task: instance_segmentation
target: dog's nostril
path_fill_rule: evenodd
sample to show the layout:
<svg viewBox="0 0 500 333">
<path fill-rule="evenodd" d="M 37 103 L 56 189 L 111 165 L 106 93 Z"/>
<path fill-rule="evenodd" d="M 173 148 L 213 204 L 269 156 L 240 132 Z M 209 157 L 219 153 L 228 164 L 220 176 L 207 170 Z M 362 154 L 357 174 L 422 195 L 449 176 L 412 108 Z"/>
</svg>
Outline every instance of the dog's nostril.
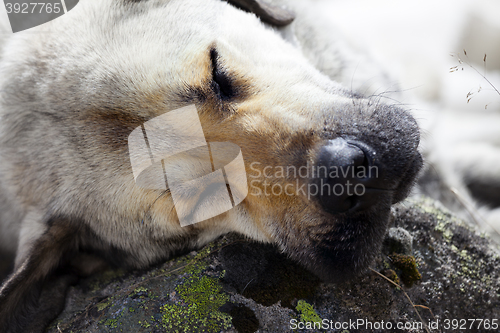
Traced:
<svg viewBox="0 0 500 333">
<path fill-rule="evenodd" d="M 318 163 L 318 169 L 323 170 L 339 171 L 346 178 L 353 175 L 353 171 L 356 176 L 356 171 L 361 171 L 362 167 L 367 166 L 367 160 L 363 150 L 356 146 L 349 143 L 340 137 L 329 141 L 329 144 L 322 147 L 319 154 Z"/>
<path fill-rule="evenodd" d="M 338 138 L 330 141 L 320 149 L 317 160 L 313 182 L 317 185 L 317 191 L 316 196 L 324 209 L 331 213 L 341 213 L 366 208 L 368 205 L 363 200 L 362 196 L 365 192 L 365 183 L 371 178 L 370 173 L 370 163 L 364 151 L 353 141 L 349 142 L 342 138 Z"/>
</svg>

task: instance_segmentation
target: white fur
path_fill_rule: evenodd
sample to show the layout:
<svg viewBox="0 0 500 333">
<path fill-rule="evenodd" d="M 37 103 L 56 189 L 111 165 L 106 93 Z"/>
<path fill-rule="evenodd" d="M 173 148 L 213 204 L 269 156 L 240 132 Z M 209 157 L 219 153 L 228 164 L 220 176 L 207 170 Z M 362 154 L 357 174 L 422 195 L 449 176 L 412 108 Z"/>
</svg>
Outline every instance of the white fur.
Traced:
<svg viewBox="0 0 500 333">
<path fill-rule="evenodd" d="M 56 44 L 54 49 L 65 50 L 67 56 L 48 58 L 60 71 L 53 74 L 64 80 L 67 73 L 77 65 L 90 70 L 79 77 L 83 94 L 90 97 L 99 94 L 110 73 L 128 78 L 129 90 L 152 91 L 169 81 L 196 79 L 196 73 L 184 73 L 187 64 L 196 61 L 196 56 L 215 41 L 227 60 L 227 66 L 245 74 L 244 62 L 250 61 L 257 65 L 249 75 L 258 78 L 261 84 L 272 87 L 278 84 L 291 96 L 296 96 L 296 100 L 288 100 L 288 105 L 297 109 L 310 109 L 301 106 L 303 99 L 317 104 L 331 102 L 328 92 L 339 88 L 327 78 L 369 94 L 398 89 L 397 81 L 391 78 L 380 63 L 367 56 L 359 40 L 342 37 L 344 33 L 324 12 L 333 5 L 320 2 L 288 1 L 274 1 L 280 4 L 286 4 L 297 11 L 296 23 L 277 31 L 263 27 L 257 19 L 219 1 L 171 0 L 172 10 L 167 18 L 164 11 L 155 11 L 155 5 L 162 1 L 147 1 L 147 20 L 130 17 L 125 21 L 113 18 L 121 15 L 119 7 L 113 5 L 111 0 L 85 0 L 64 16 L 43 26 L 18 33 L 8 40 L 3 55 L 0 82 L 16 74 L 16 67 L 10 65 L 23 56 L 28 60 L 48 42 Z M 450 185 L 462 188 L 461 177 L 473 165 L 479 176 L 491 171 L 496 177 L 497 149 L 495 145 L 498 116 L 493 113 L 486 123 L 491 130 L 476 146 L 473 139 L 462 140 L 466 137 L 462 134 L 452 141 L 449 134 L 457 133 L 456 128 L 477 121 L 463 116 L 453 126 L 449 120 L 457 118 L 455 112 L 450 116 L 444 113 L 436 120 L 427 113 L 420 116 L 434 119 L 422 123 L 427 130 L 431 141 L 426 144 L 429 160 L 435 163 Z M 110 242 L 125 247 L 138 248 L 136 255 L 148 258 L 150 254 L 140 254 L 141 243 L 147 242 L 148 235 L 141 235 L 140 228 L 132 224 L 125 228 L 130 235 L 116 235 L 120 219 L 127 212 L 110 210 L 105 217 L 91 211 L 86 211 L 87 218 L 95 223 L 94 228 L 100 229 Z M 89 181 L 75 184 L 65 175 L 60 175 L 61 181 L 68 183 L 58 195 L 64 203 L 73 202 L 72 197 L 81 195 L 80 190 L 85 187 L 92 196 L 88 199 L 108 198 L 110 202 L 120 202 L 120 193 L 113 192 L 99 193 L 100 189 L 112 188 L 112 175 L 115 170 L 109 169 L 109 179 L 100 179 L 105 185 L 108 180 L 110 186 L 93 187 L 92 176 L 88 175 Z M 17 239 L 31 239 L 32 235 L 41 233 L 41 229 L 28 230 L 34 221 L 14 227 L 12 223 L 2 223 L 3 243 L 12 249 L 18 244 Z M 233 229 L 228 221 L 235 218 L 231 214 L 214 224 L 200 239 L 201 243 Z M 257 239 L 268 240 L 268 236 L 252 226 L 243 215 L 239 214 L 238 231 Z M 178 52 L 171 39 L 185 42 L 184 55 L 178 63 L 164 62 L 172 52 Z M 307 121 L 307 113 L 290 115 L 285 108 L 276 107 L 275 117 L 293 117 L 296 123 Z M 166 224 L 157 227 L 158 235 L 182 233 L 181 229 Z M 34 208 L 29 205 L 4 214 L 9 221 L 15 216 L 23 216 Z M 72 207 L 53 207 L 56 212 L 79 213 L 85 209 L 76 205 Z M 38 93 L 42 96 L 50 94 L 49 86 L 41 82 Z M 433 85 L 418 97 L 437 96 Z M 113 33 L 113 43 L 101 38 L 103 32 Z M 5 11 L 1 5 L 0 21 L 5 32 Z M 146 37 L 154 27 L 155 39 L 153 46 Z M 135 45 L 134 52 L 123 52 L 123 45 Z M 2 186 L 8 194 L 12 192 L 7 178 Z M 124 183 L 120 191 L 132 191 L 130 184 Z M 167 213 L 159 210 L 151 212 L 155 218 Z M 424 78 L 429 82 L 433 77 L 433 72 L 429 70 Z M 0 46 L 9 34 L 0 32 Z M 276 100 L 283 98 L 278 91 L 271 91 Z M 249 118 L 249 126 L 259 126 L 255 119 Z M 483 160 L 479 148 L 492 158 Z M 284 49 L 288 56 L 274 59 L 274 54 L 283 54 Z M 324 74 L 309 69 L 308 61 Z M 117 221 L 99 226 L 99 220 Z M 211 26 L 211 29 L 200 29 L 199 25 Z M 116 67 L 127 72 L 112 72 Z M 281 72 L 275 73 L 277 67 L 283 68 Z M 132 244 L 122 244 L 124 238 Z M 72 42 L 77 35 L 79 44 Z M 43 194 L 37 198 L 43 203 Z M 174 106 L 165 104 L 166 109 Z M 84 176 L 88 171 L 81 169 Z M 51 38 L 58 33 L 58 39 Z"/>
<path fill-rule="evenodd" d="M 341 87 L 312 67 L 299 49 L 282 39 L 280 32 L 264 26 L 257 18 L 220 1 L 180 0 L 167 1 L 170 10 L 155 10 L 158 4 L 164 7 L 165 1 L 148 1 L 137 6 L 147 11 L 147 17 L 130 15 L 113 0 L 87 0 L 81 2 L 69 13 L 44 25 L 14 34 L 7 40 L 0 66 L 0 86 L 8 86 L 18 77 L 41 77 L 34 92 L 40 100 L 51 100 L 54 93 L 61 93 L 64 97 L 59 102 L 70 103 L 72 94 L 87 96 L 87 101 L 98 100 L 101 93 L 109 89 L 107 80 L 114 75 L 120 78 L 122 87 L 132 94 L 154 92 L 158 89 L 165 92 L 164 112 L 179 107 L 169 102 L 176 96 L 168 96 L 185 82 L 199 80 L 200 73 L 196 72 L 197 64 L 212 44 L 216 43 L 228 69 L 259 80 L 258 85 L 271 87 L 259 95 L 258 99 L 275 101 L 271 117 L 277 119 L 291 118 L 296 125 L 307 124 L 310 113 L 324 105 L 342 102 L 343 97 L 332 94 Z M 40 153 L 39 164 L 32 166 L 31 172 L 42 182 L 30 184 L 30 199 L 17 199 L 21 204 L 19 216 L 42 207 L 50 207 L 51 213 L 84 218 L 108 242 L 120 248 L 128 249 L 146 265 L 157 256 L 154 241 L 187 233 L 185 229 L 166 221 L 175 220 L 170 206 L 159 202 L 147 212 L 140 202 L 131 203 L 126 200 L 133 192 L 138 199 L 145 195 L 134 186 L 131 178 L 117 179 L 117 174 L 124 172 L 121 165 L 103 165 L 98 177 L 83 163 L 81 155 L 72 155 L 72 151 L 58 135 L 64 128 L 52 128 L 44 132 L 43 141 L 27 137 L 16 137 L 41 146 L 33 150 Z M 197 243 L 201 244 L 230 231 L 239 231 L 255 239 L 270 241 L 266 232 L 254 226 L 246 214 L 235 211 L 194 226 L 202 232 Z M 11 212 L 3 211 L 1 217 L 5 224 L 2 235 L 10 240 L 11 248 L 17 244 L 28 247 L 32 239 L 43 231 L 29 213 L 24 223 L 14 224 Z M 3 161 L 0 173 L 15 175 L 17 155 L 22 152 L 5 149 L 0 157 Z M 22 180 L 3 177 L 1 184 L 4 195 L 16 201 Z M 51 69 L 51 75 L 45 78 L 36 73 L 38 68 L 23 67 L 23 63 L 38 61 L 42 57 L 46 60 L 45 65 Z M 266 118 L 259 119 L 260 114 L 248 114 L 248 127 L 265 126 Z M 9 108 L 0 111 L 0 116 L 22 117 L 24 105 L 17 105 L 18 111 Z M 140 219 L 130 212 L 145 211 L 143 218 L 148 223 L 148 213 L 153 223 L 146 232 L 141 228 Z M 64 165 L 69 159 L 73 164 L 71 174 L 66 174 L 64 170 L 51 167 L 44 163 Z M 54 188 L 44 181 L 55 176 L 60 186 Z M 11 132 L 0 124 L 0 136 Z M 77 86 L 76 91 L 63 91 L 69 85 Z M 193 73 L 185 70 L 188 66 L 194 67 Z M 23 259 L 24 251 L 19 251 L 19 260 Z M 106 208 L 102 207 L 105 202 L 113 204 Z M 112 34 L 112 38 L 101 38 L 107 34 Z M 155 36 L 152 41 L 143 36 Z M 180 49 L 176 43 L 184 43 Z M 288 110 L 300 110 L 293 113 Z"/>
</svg>

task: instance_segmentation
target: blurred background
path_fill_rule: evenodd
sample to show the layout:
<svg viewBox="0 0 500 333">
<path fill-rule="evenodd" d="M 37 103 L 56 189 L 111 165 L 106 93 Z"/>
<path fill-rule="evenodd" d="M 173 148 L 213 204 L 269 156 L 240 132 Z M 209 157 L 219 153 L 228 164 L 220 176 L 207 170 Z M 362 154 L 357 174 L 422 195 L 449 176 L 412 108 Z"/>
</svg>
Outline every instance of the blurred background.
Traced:
<svg viewBox="0 0 500 333">
<path fill-rule="evenodd" d="M 369 53 L 390 75 L 397 93 L 390 97 L 412 109 L 422 128 L 422 149 L 426 157 L 427 169 L 422 178 L 419 192 L 438 199 L 463 218 L 489 232 L 498 240 L 500 228 L 500 16 L 500 0 L 423 0 L 419 1 L 399 0 L 323 0 L 315 3 L 325 8 L 321 12 L 337 25 L 355 47 Z M 375 81 L 367 90 L 374 93 L 381 93 L 389 88 L 380 86 Z M 355 64 L 351 70 L 353 78 L 357 76 Z"/>
</svg>

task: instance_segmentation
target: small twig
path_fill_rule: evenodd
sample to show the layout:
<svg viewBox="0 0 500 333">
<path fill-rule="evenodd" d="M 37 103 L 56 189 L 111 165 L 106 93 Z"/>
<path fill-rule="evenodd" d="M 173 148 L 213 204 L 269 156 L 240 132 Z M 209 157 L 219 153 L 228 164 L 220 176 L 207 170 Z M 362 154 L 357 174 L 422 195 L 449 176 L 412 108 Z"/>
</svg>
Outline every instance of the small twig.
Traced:
<svg viewBox="0 0 500 333">
<path fill-rule="evenodd" d="M 423 325 L 427 333 L 431 333 L 430 332 L 426 324 L 423 320 L 415 305 L 411 300 L 409 296 L 403 289 L 400 285 L 393 281 L 377 271 L 371 268 L 369 268 L 370 270 L 386 280 L 395 286 L 400 288 L 403 292 L 406 297 L 414 309 Z"/>
</svg>

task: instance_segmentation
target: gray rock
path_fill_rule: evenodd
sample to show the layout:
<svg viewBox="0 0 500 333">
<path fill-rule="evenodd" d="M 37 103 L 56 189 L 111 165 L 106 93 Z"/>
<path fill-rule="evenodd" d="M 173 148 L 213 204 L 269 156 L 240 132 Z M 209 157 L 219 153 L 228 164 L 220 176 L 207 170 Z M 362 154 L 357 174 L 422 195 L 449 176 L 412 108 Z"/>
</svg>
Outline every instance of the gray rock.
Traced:
<svg viewBox="0 0 500 333">
<path fill-rule="evenodd" d="M 389 255 L 395 252 L 396 253 L 407 255 L 412 255 L 412 245 L 413 239 L 410 233 L 406 230 L 400 227 L 396 228 L 391 228 L 389 229 L 383 244 L 382 252 Z"/>
<path fill-rule="evenodd" d="M 339 285 L 321 283 L 316 277 L 278 252 L 274 246 L 250 242 L 233 235 L 226 236 L 200 250 L 171 260 L 147 271 L 136 272 L 108 271 L 84 280 L 70 289 L 65 310 L 47 331 L 52 333 L 65 332 L 290 332 L 295 324 L 320 322 L 332 328 L 308 330 L 326 332 L 425 332 L 424 326 L 438 321 L 438 329 L 429 328 L 429 332 L 492 332 L 492 319 L 500 320 L 500 256 L 497 248 L 488 238 L 477 233 L 431 199 L 422 198 L 407 201 L 395 208 L 393 238 L 403 240 L 399 253 L 381 254 L 372 266 L 374 270 L 402 283 L 398 288 L 373 272 L 368 271 L 358 279 Z M 471 322 L 467 319 L 489 319 L 490 330 L 478 326 L 480 321 Z M 408 236 L 405 229 L 413 239 L 412 255 L 407 255 Z M 465 319 L 468 329 L 452 329 L 453 324 L 462 324 Z M 364 320 L 364 325 L 352 326 L 358 320 Z M 425 323 L 421 326 L 417 310 Z M 407 326 L 398 330 L 397 323 Z M 404 292 L 415 305 L 410 303 Z M 446 321 L 455 319 L 459 322 Z"/>
</svg>

